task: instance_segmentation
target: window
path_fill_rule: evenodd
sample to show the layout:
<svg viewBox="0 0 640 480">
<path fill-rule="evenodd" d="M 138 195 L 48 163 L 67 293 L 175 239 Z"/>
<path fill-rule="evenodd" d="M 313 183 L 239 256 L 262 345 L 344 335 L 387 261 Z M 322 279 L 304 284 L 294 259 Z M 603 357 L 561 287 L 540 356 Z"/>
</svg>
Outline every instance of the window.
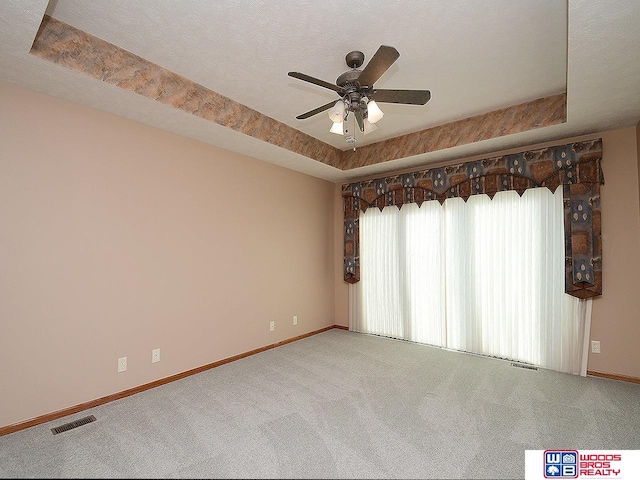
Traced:
<svg viewBox="0 0 640 480">
<path fill-rule="evenodd" d="M 425 202 L 419 207 L 414 203 L 380 209 L 370 208 L 360 216 L 360 247 L 361 281 L 351 286 L 352 299 L 350 325 L 352 330 L 414 341 L 443 347 L 529 363 L 564 372 L 586 374 L 586 354 L 583 347 L 590 301 L 579 300 L 564 293 L 565 261 L 562 188 L 558 188 L 554 194 L 546 188 L 528 189 L 521 197 L 514 191 L 500 192 L 492 200 L 486 195 L 471 196 L 466 203 L 460 198 L 447 199 L 442 206 L 438 201 Z"/>
</svg>

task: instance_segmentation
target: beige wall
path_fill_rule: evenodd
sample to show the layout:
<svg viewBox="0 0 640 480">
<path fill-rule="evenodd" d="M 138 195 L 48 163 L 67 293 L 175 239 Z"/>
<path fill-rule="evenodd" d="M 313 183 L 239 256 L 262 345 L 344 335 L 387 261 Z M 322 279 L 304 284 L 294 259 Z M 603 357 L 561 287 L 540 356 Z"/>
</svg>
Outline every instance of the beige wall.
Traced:
<svg viewBox="0 0 640 480">
<path fill-rule="evenodd" d="M 335 275 L 335 312 L 334 317 L 336 325 L 349 326 L 349 306 L 348 285 L 344 280 L 343 268 L 344 252 L 344 214 L 342 198 L 342 184 L 336 184 L 335 191 L 334 206 L 335 224 L 334 228 L 335 238 L 335 250 L 336 260 L 334 268 Z"/>
<path fill-rule="evenodd" d="M 603 139 L 603 170 L 606 184 L 601 188 L 602 207 L 603 263 L 603 295 L 593 300 L 591 338 L 601 342 L 601 354 L 589 354 L 588 369 L 604 373 L 632 376 L 640 379 L 640 349 L 637 344 L 640 337 L 640 285 L 638 281 L 640 269 L 640 196 L 639 192 L 640 138 L 640 124 L 636 127 L 600 133 L 471 157 L 458 159 L 450 163 L 475 160 L 492 156 L 600 137 Z M 336 265 L 336 323 L 348 324 L 348 286 L 343 280 L 341 263 Z M 336 236 L 341 238 L 342 217 L 338 216 L 335 221 Z M 336 251 L 341 255 L 343 243 L 341 239 Z"/>
<path fill-rule="evenodd" d="M 638 281 L 640 269 L 640 210 L 636 129 L 631 128 L 603 133 L 603 160 L 602 165 L 605 183 L 601 190 L 603 250 L 603 295 L 593 301 L 591 339 L 601 341 L 601 354 L 590 354 L 588 368 L 595 371 L 640 377 L 640 349 L 637 344 L 640 337 L 640 285 Z"/>
<path fill-rule="evenodd" d="M 638 170 L 639 174 L 638 177 L 639 189 L 640 187 L 640 123 L 639 121 L 636 127 L 636 138 L 637 150 Z M 640 203 L 640 199 L 639 197 L 639 201 Z"/>
<path fill-rule="evenodd" d="M 228 357 L 334 324 L 334 184 L 94 110 L 6 84 L 0 84 L 0 386 L 0 428 L 122 391 Z M 128 356 L 128 371 L 117 374 L 117 358 Z M 161 348 L 161 362 L 151 364 L 151 350 Z M 275 332 L 269 332 L 269 321 L 276 321 Z M 292 315 L 298 315 L 299 325 L 292 326 Z"/>
<path fill-rule="evenodd" d="M 348 288 L 342 277 L 342 205 L 339 186 L 101 112 L 0 83 L 0 383 L 0 428 L 112 394 L 332 324 L 348 325 Z M 640 125 L 631 128 L 557 141 L 552 144 L 597 137 L 603 137 L 605 184 L 602 188 L 604 295 L 593 302 L 592 338 L 601 341 L 602 354 L 589 356 L 589 370 L 640 377 L 640 351 L 635 344 L 640 335 L 640 289 L 637 285 L 640 257 L 634 250 L 640 243 Z M 128 372 L 116 373 L 117 357 L 128 356 Z M 161 348 L 161 363 L 151 364 L 151 349 Z M 276 330 L 269 333 L 268 322 L 276 321 Z M 299 325 L 292 326 L 291 316 L 298 315 Z"/>
</svg>

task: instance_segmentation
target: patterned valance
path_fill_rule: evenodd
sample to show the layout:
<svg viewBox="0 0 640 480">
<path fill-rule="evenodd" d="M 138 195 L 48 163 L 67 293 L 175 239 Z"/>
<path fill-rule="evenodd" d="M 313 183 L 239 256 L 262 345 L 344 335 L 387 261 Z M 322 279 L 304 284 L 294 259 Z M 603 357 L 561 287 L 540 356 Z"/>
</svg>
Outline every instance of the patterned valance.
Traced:
<svg viewBox="0 0 640 480">
<path fill-rule="evenodd" d="M 344 209 L 344 280 L 349 283 L 357 283 L 360 277 L 359 240 L 359 214 L 370 207 L 378 207 L 381 211 L 385 206 L 394 205 L 399 208 L 406 203 L 416 203 L 420 205 L 425 201 L 436 200 L 442 203 L 448 198 L 462 197 L 465 201 L 472 195 L 487 194 L 491 199 L 499 191 L 516 190 L 521 196 L 528 188 L 547 187 L 553 192 L 559 185 L 563 186 L 565 221 L 565 292 L 580 299 L 602 295 L 602 264 L 600 186 L 604 181 L 601 168 L 602 152 L 601 139 L 556 146 L 425 170 L 343 185 L 342 190 Z"/>
</svg>

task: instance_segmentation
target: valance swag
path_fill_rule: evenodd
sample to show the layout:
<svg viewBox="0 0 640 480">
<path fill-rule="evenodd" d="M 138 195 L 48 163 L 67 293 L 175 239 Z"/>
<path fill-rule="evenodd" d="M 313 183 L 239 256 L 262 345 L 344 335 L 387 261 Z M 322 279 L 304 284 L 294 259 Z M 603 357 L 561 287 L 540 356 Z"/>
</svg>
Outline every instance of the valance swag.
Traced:
<svg viewBox="0 0 640 480">
<path fill-rule="evenodd" d="M 487 194 L 491 199 L 499 191 L 515 190 L 521 196 L 528 188 L 547 187 L 553 192 L 559 185 L 563 185 L 565 244 L 565 292 L 580 299 L 602 295 L 602 262 L 600 185 L 605 183 L 601 169 L 602 153 L 602 143 L 601 138 L 587 141 L 556 146 L 436 168 L 343 185 L 342 189 L 344 212 L 344 278 L 347 283 L 357 283 L 360 279 L 359 238 L 359 214 L 370 207 L 378 207 L 381 211 L 385 206 L 394 205 L 399 208 L 406 203 L 416 203 L 420 206 L 424 201 L 437 200 L 442 204 L 448 198 L 462 197 L 465 201 L 472 195 Z"/>
</svg>

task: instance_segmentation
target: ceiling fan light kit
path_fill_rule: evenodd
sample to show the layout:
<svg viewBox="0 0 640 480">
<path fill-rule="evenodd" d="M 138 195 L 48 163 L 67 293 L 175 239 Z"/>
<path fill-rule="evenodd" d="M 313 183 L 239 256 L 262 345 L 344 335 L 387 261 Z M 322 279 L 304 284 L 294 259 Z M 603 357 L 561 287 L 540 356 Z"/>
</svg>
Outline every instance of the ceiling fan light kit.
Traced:
<svg viewBox="0 0 640 480">
<path fill-rule="evenodd" d="M 343 125 L 344 125 L 343 121 L 338 121 L 340 122 L 334 122 L 332 125 L 331 129 L 329 130 L 330 132 L 335 134 L 344 135 L 343 129 Z"/>
<path fill-rule="evenodd" d="M 375 124 L 377 122 L 382 118 L 384 114 L 375 101 L 376 100 L 372 100 L 367 103 L 367 113 L 366 117 L 371 124 Z"/>
<path fill-rule="evenodd" d="M 357 122 L 360 131 L 366 135 L 377 128 L 376 124 L 384 115 L 377 102 L 419 105 L 425 105 L 429 100 L 431 95 L 429 90 L 397 90 L 375 89 L 374 84 L 391 66 L 399 56 L 399 52 L 393 47 L 382 44 L 363 70 L 358 69 L 364 63 L 364 54 L 359 51 L 353 51 L 348 53 L 345 58 L 346 64 L 352 69 L 339 76 L 334 84 L 297 72 L 288 72 L 289 76 L 335 91 L 342 98 L 336 102 L 330 102 L 315 109 L 297 116 L 301 121 L 323 111 L 329 110 L 328 115 L 333 124 L 329 132 L 344 135 L 348 143 L 355 143 L 355 123 Z M 348 114 L 352 114 L 354 127 L 352 131 L 348 126 Z"/>
<path fill-rule="evenodd" d="M 363 130 L 364 135 L 366 135 L 371 132 L 377 129 L 378 127 L 368 119 L 366 117 L 364 120 L 364 132 Z"/>
<path fill-rule="evenodd" d="M 329 118 L 335 123 L 340 123 L 344 120 L 345 108 L 345 104 L 343 100 L 339 100 L 329 112 Z"/>
</svg>

